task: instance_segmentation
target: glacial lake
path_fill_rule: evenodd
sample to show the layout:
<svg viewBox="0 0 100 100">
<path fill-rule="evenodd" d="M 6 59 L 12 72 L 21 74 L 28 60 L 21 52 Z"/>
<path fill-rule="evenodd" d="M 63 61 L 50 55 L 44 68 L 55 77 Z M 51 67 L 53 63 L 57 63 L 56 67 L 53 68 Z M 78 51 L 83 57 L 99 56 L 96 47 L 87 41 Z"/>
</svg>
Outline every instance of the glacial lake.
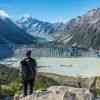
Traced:
<svg viewBox="0 0 100 100">
<path fill-rule="evenodd" d="M 65 75 L 70 76 L 76 76 L 87 77 L 100 76 L 100 58 L 95 57 L 91 58 L 93 57 L 87 58 L 89 57 L 75 58 L 62 58 L 46 57 L 39 57 L 41 58 L 37 58 L 36 57 L 39 68 L 38 69 L 39 72 L 43 72 L 57 74 L 67 76 Z M 5 60 L 0 62 L 2 64 L 8 64 L 11 68 L 11 66 L 14 67 L 19 68 L 19 66 L 20 68 L 19 63 L 21 60 L 17 58 L 13 58 L 13 57 L 9 59 L 7 59 Z"/>
<path fill-rule="evenodd" d="M 75 76 L 89 77 L 96 76 L 100 76 L 100 58 L 47 58 L 43 57 L 45 58 L 40 58 L 38 61 L 39 65 L 44 66 L 40 68 L 39 71 L 42 72 L 53 73 L 62 75 Z"/>
</svg>

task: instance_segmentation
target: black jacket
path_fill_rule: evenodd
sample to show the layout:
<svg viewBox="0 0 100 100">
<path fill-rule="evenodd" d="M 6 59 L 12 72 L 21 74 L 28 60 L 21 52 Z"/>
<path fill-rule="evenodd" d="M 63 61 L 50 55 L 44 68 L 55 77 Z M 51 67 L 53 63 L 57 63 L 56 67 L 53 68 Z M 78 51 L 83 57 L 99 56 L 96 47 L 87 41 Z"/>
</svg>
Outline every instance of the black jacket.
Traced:
<svg viewBox="0 0 100 100">
<path fill-rule="evenodd" d="M 21 75 L 23 79 L 24 80 L 28 80 L 33 79 L 36 75 L 36 69 L 37 65 L 36 60 L 30 57 L 29 58 L 25 58 L 25 59 L 21 61 L 21 69 L 22 75 Z"/>
</svg>

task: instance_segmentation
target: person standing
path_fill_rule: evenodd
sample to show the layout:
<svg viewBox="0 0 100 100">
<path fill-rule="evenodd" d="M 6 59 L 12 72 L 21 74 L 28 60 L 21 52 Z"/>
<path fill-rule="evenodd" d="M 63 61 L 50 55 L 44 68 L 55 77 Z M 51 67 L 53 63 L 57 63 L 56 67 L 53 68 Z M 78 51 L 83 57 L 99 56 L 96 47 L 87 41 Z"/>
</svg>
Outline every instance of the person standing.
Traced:
<svg viewBox="0 0 100 100">
<path fill-rule="evenodd" d="M 29 88 L 29 94 L 31 95 L 33 92 L 34 82 L 35 84 L 36 70 L 37 64 L 35 59 L 31 57 L 31 55 L 32 51 L 30 50 L 29 49 L 26 53 L 26 57 L 21 61 L 21 70 L 22 76 L 21 74 L 22 78 L 23 88 L 24 96 L 27 96 L 28 94 L 28 86 Z"/>
</svg>

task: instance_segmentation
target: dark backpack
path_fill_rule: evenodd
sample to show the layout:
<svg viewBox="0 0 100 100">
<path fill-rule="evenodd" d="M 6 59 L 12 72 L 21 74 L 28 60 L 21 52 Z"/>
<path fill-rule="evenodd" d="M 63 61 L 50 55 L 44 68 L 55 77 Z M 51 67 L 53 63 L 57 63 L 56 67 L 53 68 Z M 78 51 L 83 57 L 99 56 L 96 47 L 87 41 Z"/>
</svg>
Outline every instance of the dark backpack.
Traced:
<svg viewBox="0 0 100 100">
<path fill-rule="evenodd" d="M 30 60 L 28 57 L 26 60 L 25 58 L 22 62 L 21 60 L 22 70 L 22 76 L 23 80 L 29 80 L 33 79 L 33 78 L 35 75 L 35 69 L 36 65 L 35 60 L 34 60 L 30 58 Z"/>
</svg>

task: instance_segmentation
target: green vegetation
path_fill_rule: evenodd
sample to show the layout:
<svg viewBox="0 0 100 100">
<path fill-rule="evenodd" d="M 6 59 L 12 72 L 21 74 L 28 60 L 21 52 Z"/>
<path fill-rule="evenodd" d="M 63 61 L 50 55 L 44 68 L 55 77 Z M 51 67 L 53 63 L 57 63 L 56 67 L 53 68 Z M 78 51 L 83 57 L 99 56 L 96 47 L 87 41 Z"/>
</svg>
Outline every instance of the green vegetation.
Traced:
<svg viewBox="0 0 100 100">
<path fill-rule="evenodd" d="M 19 95 L 21 91 L 20 90 L 21 85 L 19 81 L 20 80 L 17 80 L 15 81 L 5 85 L 1 85 L 1 88 L 2 94 L 7 95 L 8 95 L 12 96 L 16 94 L 17 95 Z"/>
<path fill-rule="evenodd" d="M 96 89 L 96 92 L 97 96 L 100 96 L 100 89 Z"/>
<path fill-rule="evenodd" d="M 2 94 L 11 95 L 11 96 L 16 95 L 20 95 L 21 94 L 22 86 L 20 79 L 18 79 L 8 84 L 2 85 L 1 88 Z M 36 80 L 34 89 L 37 90 L 44 90 L 50 86 L 55 85 L 59 85 L 57 82 L 52 79 L 45 76 L 39 75 L 38 75 Z"/>
<path fill-rule="evenodd" d="M 53 85 L 60 85 L 60 84 L 51 78 L 41 75 L 39 75 L 35 83 L 35 90 L 44 90 L 49 87 Z"/>
</svg>

